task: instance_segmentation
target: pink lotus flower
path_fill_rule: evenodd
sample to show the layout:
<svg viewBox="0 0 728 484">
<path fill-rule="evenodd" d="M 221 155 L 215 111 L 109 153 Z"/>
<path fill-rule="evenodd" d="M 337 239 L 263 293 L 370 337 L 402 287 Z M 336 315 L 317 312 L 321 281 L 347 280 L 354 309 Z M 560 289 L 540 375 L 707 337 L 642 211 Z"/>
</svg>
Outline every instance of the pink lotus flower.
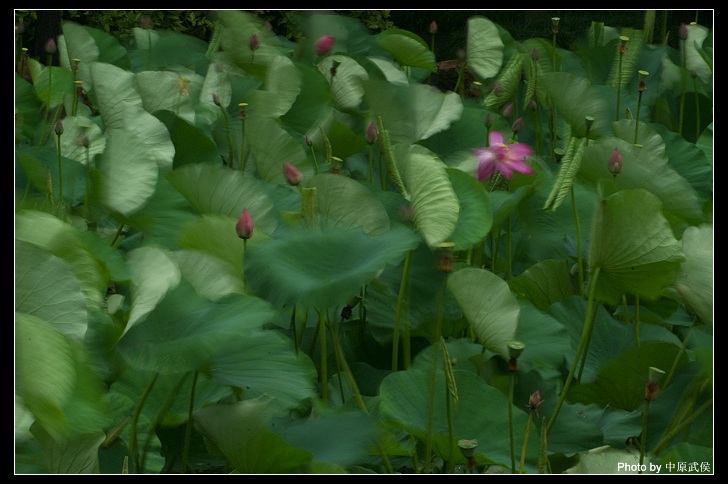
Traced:
<svg viewBox="0 0 728 484">
<path fill-rule="evenodd" d="M 314 45 L 315 51 L 317 55 L 324 55 L 328 54 L 332 47 L 335 41 L 335 37 L 328 35 L 324 35 L 317 40 Z"/>
<path fill-rule="evenodd" d="M 242 212 L 236 225 L 236 232 L 239 238 L 247 240 L 252 236 L 254 228 L 254 224 L 247 208 L 245 208 Z"/>
<path fill-rule="evenodd" d="M 472 153 L 477 157 L 477 178 L 479 182 L 488 179 L 497 171 L 501 173 L 504 177 L 509 179 L 513 177 L 513 172 L 516 171 L 528 175 L 532 174 L 534 170 L 523 160 L 532 154 L 530 147 L 524 143 L 519 143 L 505 144 L 503 136 L 499 131 L 492 131 L 489 135 L 489 148 L 474 149 Z"/>
</svg>

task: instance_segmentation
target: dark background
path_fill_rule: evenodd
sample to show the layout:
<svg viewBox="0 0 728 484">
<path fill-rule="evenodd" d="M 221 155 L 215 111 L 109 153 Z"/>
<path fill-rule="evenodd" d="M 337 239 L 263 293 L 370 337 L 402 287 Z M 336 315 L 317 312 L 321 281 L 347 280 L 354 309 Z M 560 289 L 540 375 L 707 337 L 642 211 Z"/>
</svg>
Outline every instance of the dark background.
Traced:
<svg viewBox="0 0 728 484">
<path fill-rule="evenodd" d="M 435 54 L 438 61 L 456 58 L 457 50 L 466 44 L 466 20 L 475 14 L 484 16 L 506 29 L 516 41 L 537 37 L 552 39 L 551 17 L 560 17 L 559 32 L 556 38 L 557 47 L 569 49 L 573 42 L 583 37 L 593 21 L 600 21 L 609 27 L 643 29 L 645 20 L 645 10 L 399 10 L 372 11 L 336 10 L 340 14 L 360 18 L 375 33 L 386 27 L 395 27 L 410 31 L 418 35 L 429 44 L 431 39 L 429 27 L 433 20 L 438 24 L 438 32 L 435 39 Z M 155 28 L 176 30 L 209 41 L 213 25 L 205 10 L 157 10 L 153 11 L 131 10 L 16 10 L 16 22 L 20 19 L 23 24 L 22 45 L 28 49 L 28 55 L 45 63 L 47 58 L 44 48 L 47 39 L 57 37 L 61 30 L 61 23 L 66 20 L 107 31 L 121 40 L 131 37 L 131 28 L 139 25 L 140 16 L 147 13 L 153 17 Z M 660 10 L 656 12 L 654 39 L 655 44 L 666 34 L 669 46 L 678 48 L 678 31 L 680 24 L 695 22 L 713 29 L 713 9 L 707 10 Z M 294 39 L 300 33 L 299 26 L 304 11 L 286 10 L 255 10 L 261 18 L 270 21 L 276 34 Z"/>
</svg>

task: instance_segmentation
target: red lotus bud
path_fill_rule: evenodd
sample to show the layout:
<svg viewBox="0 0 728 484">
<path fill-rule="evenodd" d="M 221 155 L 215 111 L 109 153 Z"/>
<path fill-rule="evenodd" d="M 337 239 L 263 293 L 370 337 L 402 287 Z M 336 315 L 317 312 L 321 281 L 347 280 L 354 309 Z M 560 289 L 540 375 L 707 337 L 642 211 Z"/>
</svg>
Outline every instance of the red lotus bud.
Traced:
<svg viewBox="0 0 728 484">
<path fill-rule="evenodd" d="M 317 55 L 324 55 L 328 54 L 332 47 L 335 41 L 335 37 L 328 35 L 324 35 L 317 40 L 314 45 L 315 51 Z"/>
<path fill-rule="evenodd" d="M 303 178 L 302 174 L 295 166 L 290 163 L 286 162 L 284 165 L 284 174 L 287 181 L 291 186 L 295 186 L 299 185 Z"/>
<path fill-rule="evenodd" d="M 621 172 L 622 168 L 622 158 L 616 146 L 608 162 L 608 168 L 611 173 L 615 176 Z"/>
<path fill-rule="evenodd" d="M 239 238 L 246 240 L 252 236 L 254 228 L 254 224 L 247 208 L 245 208 L 242 212 L 236 225 L 236 232 Z"/>
<path fill-rule="evenodd" d="M 514 109 L 514 105 L 511 101 L 510 103 L 506 104 L 503 109 L 501 113 L 503 117 L 510 117 L 513 113 Z"/>
<path fill-rule="evenodd" d="M 260 44 L 258 38 L 256 34 L 252 34 L 249 40 L 249 44 L 251 51 L 254 51 L 258 49 Z"/>
<path fill-rule="evenodd" d="M 57 51 L 57 47 L 56 42 L 53 38 L 49 38 L 45 44 L 45 49 L 46 53 L 52 55 L 56 53 Z"/>
<path fill-rule="evenodd" d="M 213 100 L 214 104 L 220 107 L 221 107 L 221 102 L 220 98 L 218 94 L 213 94 Z"/>
<path fill-rule="evenodd" d="M 680 39 L 682 40 L 686 40 L 688 36 L 688 30 L 687 26 L 684 22 L 680 25 L 678 33 Z"/>
<path fill-rule="evenodd" d="M 435 34 L 437 34 L 438 30 L 438 26 L 436 22 L 433 20 L 429 26 L 429 32 L 434 35 Z"/>
<path fill-rule="evenodd" d="M 368 127 L 366 133 L 366 139 L 367 143 L 371 145 L 372 144 L 376 141 L 378 134 L 377 128 L 375 123 L 373 120 Z"/>
<path fill-rule="evenodd" d="M 514 133 L 518 133 L 522 130 L 524 122 L 523 117 L 519 117 L 514 121 L 512 125 L 512 129 Z"/>
</svg>

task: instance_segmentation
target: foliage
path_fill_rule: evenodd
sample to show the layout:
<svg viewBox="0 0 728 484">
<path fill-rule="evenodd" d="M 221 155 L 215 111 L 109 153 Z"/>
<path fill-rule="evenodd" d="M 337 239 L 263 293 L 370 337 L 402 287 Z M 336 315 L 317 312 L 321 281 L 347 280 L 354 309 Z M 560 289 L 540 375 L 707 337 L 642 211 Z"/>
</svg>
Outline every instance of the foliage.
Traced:
<svg viewBox="0 0 728 484">
<path fill-rule="evenodd" d="M 387 11 L 222 11 L 201 17 L 188 10 L 174 19 L 154 12 L 139 26 L 141 11 L 104 11 L 95 27 L 66 18 L 57 43 L 58 66 L 45 64 L 21 49 L 23 32 L 16 32 L 15 122 L 15 464 L 17 473 L 283 474 L 410 473 L 633 473 L 713 473 L 713 118 L 712 29 L 694 23 L 679 48 L 644 38 L 638 30 L 592 23 L 569 51 L 548 35 L 517 40 L 483 10 L 462 23 L 466 43 L 456 86 L 440 90 L 431 85 L 442 70 L 431 39 L 392 25 Z M 477 179 L 478 152 L 486 162 L 500 156 L 491 178 Z M 620 37 L 635 36 L 628 59 L 620 63 Z M 530 169 L 499 172 L 497 167 L 517 161 Z"/>
</svg>

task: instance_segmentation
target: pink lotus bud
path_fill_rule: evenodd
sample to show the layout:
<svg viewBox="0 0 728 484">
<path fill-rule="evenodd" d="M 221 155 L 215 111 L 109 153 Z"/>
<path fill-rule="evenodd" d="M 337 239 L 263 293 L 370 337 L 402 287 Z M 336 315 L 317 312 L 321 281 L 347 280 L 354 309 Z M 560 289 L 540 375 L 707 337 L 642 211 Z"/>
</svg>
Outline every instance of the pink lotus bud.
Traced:
<svg viewBox="0 0 728 484">
<path fill-rule="evenodd" d="M 291 186 L 295 186 L 299 185 L 303 178 L 302 174 L 295 166 L 290 163 L 286 162 L 284 165 L 284 174 L 287 181 Z"/>
<path fill-rule="evenodd" d="M 366 139 L 367 143 L 371 145 L 372 144 L 377 140 L 378 133 L 376 125 L 374 121 L 372 121 L 368 127 L 366 133 Z"/>
<path fill-rule="evenodd" d="M 438 26 L 436 22 L 433 20 L 429 26 L 429 32 L 434 35 L 435 34 L 437 34 L 438 30 Z"/>
<path fill-rule="evenodd" d="M 56 53 L 57 51 L 57 46 L 55 41 L 52 37 L 46 41 L 45 45 L 45 49 L 46 53 L 52 55 Z"/>
<path fill-rule="evenodd" d="M 324 35 L 317 40 L 314 45 L 315 51 L 317 55 L 324 55 L 328 54 L 332 47 L 335 41 L 335 37 L 328 35 Z"/>
<path fill-rule="evenodd" d="M 622 158 L 616 146 L 608 162 L 608 168 L 611 173 L 615 176 L 621 172 L 622 168 Z"/>
<path fill-rule="evenodd" d="M 249 42 L 249 46 L 251 51 L 254 51 L 258 49 L 260 44 L 258 38 L 256 34 L 252 34 L 250 37 Z"/>
<path fill-rule="evenodd" d="M 236 231 L 239 238 L 246 240 L 250 238 L 253 234 L 254 224 L 247 208 L 245 208 L 242 212 L 236 225 Z"/>
<path fill-rule="evenodd" d="M 512 129 L 514 133 L 518 133 L 522 130 L 524 122 L 523 117 L 519 117 L 514 121 L 512 125 Z"/>
<path fill-rule="evenodd" d="M 529 397 L 529 401 L 528 406 L 529 410 L 533 412 L 537 412 L 538 408 L 542 405 L 543 401 L 538 390 L 535 390 Z"/>
<path fill-rule="evenodd" d="M 489 111 L 485 119 L 484 124 L 487 129 L 489 129 L 492 127 L 493 123 L 492 119 L 492 115 Z"/>
<path fill-rule="evenodd" d="M 680 39 L 682 40 L 686 40 L 688 36 L 688 30 L 687 26 L 684 22 L 680 25 L 678 33 Z"/>
<path fill-rule="evenodd" d="M 60 118 L 56 121 L 55 128 L 55 132 L 57 136 L 61 136 L 62 135 L 64 131 L 63 124 Z"/>
<path fill-rule="evenodd" d="M 535 100 L 533 99 L 531 99 L 529 103 L 529 107 L 531 111 L 536 111 L 537 107 L 537 104 Z"/>
<path fill-rule="evenodd" d="M 510 117 L 513 113 L 514 109 L 514 105 L 511 101 L 510 103 L 506 104 L 503 109 L 501 113 L 503 117 Z"/>
</svg>

